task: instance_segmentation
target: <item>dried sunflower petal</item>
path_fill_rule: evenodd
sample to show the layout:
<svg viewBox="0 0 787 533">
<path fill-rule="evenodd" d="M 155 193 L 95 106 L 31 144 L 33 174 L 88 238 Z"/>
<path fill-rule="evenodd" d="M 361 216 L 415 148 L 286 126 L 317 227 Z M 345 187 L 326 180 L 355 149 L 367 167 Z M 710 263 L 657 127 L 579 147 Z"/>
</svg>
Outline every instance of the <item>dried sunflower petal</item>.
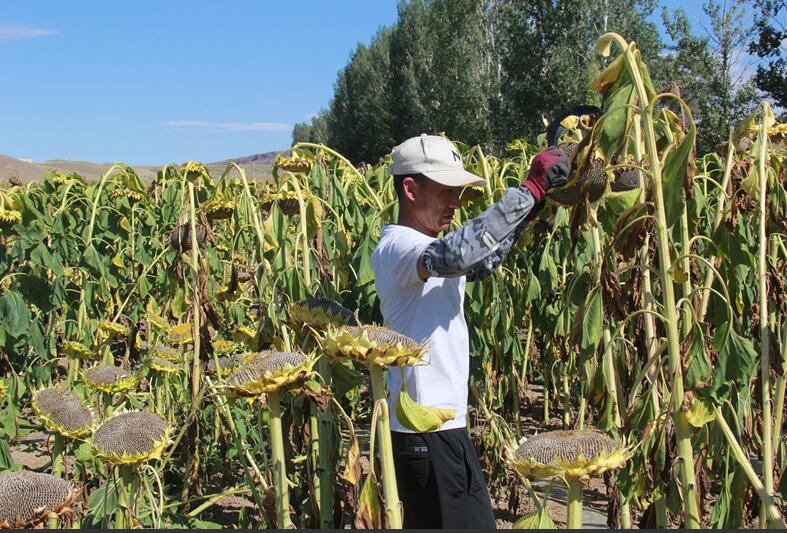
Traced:
<svg viewBox="0 0 787 533">
<path fill-rule="evenodd" d="M 32 408 L 37 417 L 48 430 L 66 437 L 75 439 L 87 435 L 92 429 L 93 416 L 91 412 L 74 393 L 62 387 L 50 387 L 38 391 L 33 395 Z"/>
<path fill-rule="evenodd" d="M 88 359 L 94 357 L 95 352 L 91 349 L 78 342 L 72 341 L 63 341 L 63 351 L 70 357 L 81 359 Z"/>
<path fill-rule="evenodd" d="M 84 382 L 90 387 L 105 393 L 114 393 L 124 391 L 133 388 L 137 383 L 136 377 L 127 370 L 119 367 L 104 365 L 98 365 L 81 372 Z"/>
<path fill-rule="evenodd" d="M 228 384 L 231 389 L 238 394 L 246 396 L 259 396 L 260 394 L 272 392 L 297 382 L 303 381 L 311 375 L 314 359 L 301 353 L 268 351 L 263 351 L 249 359 L 228 378 Z"/>
<path fill-rule="evenodd" d="M 351 326 L 339 328 L 329 328 L 326 334 L 324 348 L 327 354 L 335 358 L 342 359 L 346 358 L 353 359 L 365 364 L 380 366 L 412 366 L 421 363 L 423 355 L 428 351 L 428 343 L 424 342 L 420 343 L 406 336 L 381 326 Z"/>
<path fill-rule="evenodd" d="M 545 432 L 527 439 L 516 448 L 509 449 L 509 463 L 517 472 L 526 477 L 545 478 L 560 476 L 581 477 L 599 474 L 622 466 L 631 455 L 631 450 L 617 442 L 606 434 L 597 430 L 586 429 L 584 430 L 565 430 Z"/>
<path fill-rule="evenodd" d="M 310 325 L 316 328 L 324 328 L 329 325 L 341 326 L 355 324 L 356 319 L 353 313 L 342 305 L 331 299 L 323 298 L 309 298 L 296 303 L 290 304 L 289 313 L 291 320 L 296 324 L 305 324 Z"/>
<path fill-rule="evenodd" d="M 0 475 L 0 528 L 33 528 L 48 519 L 53 518 L 70 511 L 69 507 L 75 495 L 67 481 L 49 474 L 26 471 L 18 471 Z"/>
<path fill-rule="evenodd" d="M 127 412 L 112 417 L 103 423 L 95 432 L 92 439 L 92 444 L 96 451 L 97 457 L 112 464 L 137 464 L 158 458 L 167 444 L 169 437 L 170 429 L 166 421 L 157 414 L 150 412 Z"/>
</svg>

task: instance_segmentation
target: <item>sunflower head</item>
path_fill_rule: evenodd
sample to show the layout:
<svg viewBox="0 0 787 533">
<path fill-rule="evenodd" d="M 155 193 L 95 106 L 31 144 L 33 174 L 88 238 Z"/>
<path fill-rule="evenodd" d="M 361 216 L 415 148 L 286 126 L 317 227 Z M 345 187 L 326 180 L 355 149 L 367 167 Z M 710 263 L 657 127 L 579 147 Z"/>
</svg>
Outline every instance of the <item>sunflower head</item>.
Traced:
<svg viewBox="0 0 787 533">
<path fill-rule="evenodd" d="M 214 339 L 212 343 L 214 353 L 221 355 L 229 354 L 238 350 L 239 346 L 237 342 L 229 340 L 221 339 Z"/>
<path fill-rule="evenodd" d="M 353 359 L 362 363 L 379 366 L 412 366 L 421 363 L 423 355 L 428 351 L 428 342 L 418 342 L 411 338 L 381 326 L 348 326 L 340 328 L 329 328 L 326 334 L 324 348 L 327 354 L 335 358 L 342 359 L 346 358 Z"/>
<path fill-rule="evenodd" d="M 91 432 L 93 417 L 91 412 L 74 393 L 62 387 L 56 386 L 42 389 L 34 393 L 32 404 L 33 411 L 41 423 L 50 431 L 65 437 L 74 439 L 82 437 Z"/>
<path fill-rule="evenodd" d="M 92 439 L 92 444 L 96 452 L 97 457 L 111 464 L 135 465 L 158 458 L 167 444 L 169 439 L 170 429 L 166 421 L 156 414 L 151 412 L 127 412 L 112 417 L 103 423 L 95 432 Z"/>
<path fill-rule="evenodd" d="M 239 326 L 232 334 L 232 339 L 238 343 L 243 343 L 251 349 L 255 349 L 258 347 L 259 337 L 256 331 L 249 327 L 243 326 Z"/>
<path fill-rule="evenodd" d="M 236 393 L 243 396 L 256 396 L 278 390 L 291 384 L 303 381 L 313 374 L 312 369 L 315 359 L 301 353 L 268 351 L 263 351 L 247 360 L 244 364 L 233 372 L 228 379 L 228 385 Z"/>
<path fill-rule="evenodd" d="M 237 204 L 232 200 L 217 196 L 212 199 L 203 205 L 202 208 L 206 217 L 209 221 L 229 219 L 233 214 Z"/>
<path fill-rule="evenodd" d="M 95 356 L 95 352 L 91 349 L 76 341 L 63 341 L 63 350 L 67 356 L 78 359 L 89 359 Z"/>
<path fill-rule="evenodd" d="M 167 331 L 170 327 L 170 325 L 165 317 L 158 313 L 150 310 L 146 312 L 147 321 L 153 328 L 161 332 Z"/>
<path fill-rule="evenodd" d="M 283 170 L 295 173 L 300 172 L 306 172 L 310 170 L 312 166 L 312 160 L 306 157 L 294 155 L 296 156 L 290 157 L 278 156 L 274 162 L 274 166 Z"/>
<path fill-rule="evenodd" d="M 20 211 L 13 209 L 7 209 L 4 207 L 0 207 L 0 229 L 8 229 L 15 224 L 22 222 L 22 215 Z"/>
<path fill-rule="evenodd" d="M 284 215 L 294 215 L 300 213 L 300 206 L 297 195 L 294 191 L 280 191 L 278 192 L 272 192 L 263 194 L 261 200 L 261 208 L 266 211 L 270 210 L 273 204 L 276 204 Z"/>
<path fill-rule="evenodd" d="M 127 370 L 119 367 L 104 365 L 99 365 L 86 369 L 81 373 L 84 381 L 89 387 L 102 392 L 110 394 L 128 390 L 134 387 L 137 381 L 136 376 Z"/>
<path fill-rule="evenodd" d="M 173 326 L 167 334 L 167 339 L 171 344 L 180 345 L 191 343 L 193 339 L 192 327 L 190 323 L 184 323 Z"/>
<path fill-rule="evenodd" d="M 177 362 L 180 358 L 180 353 L 175 349 L 169 346 L 163 345 L 159 345 L 149 352 L 149 355 L 152 357 L 161 359 L 166 360 L 172 362 Z"/>
<path fill-rule="evenodd" d="M 602 432 L 592 429 L 583 430 L 565 430 L 545 432 L 527 439 L 516 448 L 511 447 L 508 452 L 508 460 L 511 467 L 523 476 L 536 478 L 569 477 L 579 478 L 600 474 L 608 470 L 620 468 L 631 455 L 631 450 Z"/>
<path fill-rule="evenodd" d="M 248 359 L 258 354 L 234 354 L 230 355 L 226 355 L 215 359 L 211 358 L 207 363 L 206 370 L 209 374 L 218 375 L 221 377 L 225 377 L 245 363 L 247 359 Z"/>
<path fill-rule="evenodd" d="M 129 329 L 125 326 L 116 322 L 101 320 L 99 323 L 99 329 L 109 337 L 116 336 L 124 337 L 129 335 Z"/>
<path fill-rule="evenodd" d="M 296 324 L 301 325 L 310 325 L 318 329 L 325 329 L 328 325 L 341 326 L 355 324 L 356 320 L 354 314 L 334 300 L 325 298 L 309 298 L 296 303 L 289 304 L 289 313 L 291 320 Z"/>
<path fill-rule="evenodd" d="M 180 367 L 171 361 L 160 357 L 155 356 L 151 356 L 145 361 L 145 365 L 149 368 L 157 372 L 162 373 L 176 373 L 180 371 Z"/>
<path fill-rule="evenodd" d="M 34 528 L 48 520 L 69 512 L 74 494 L 68 482 L 58 477 L 49 474 L 26 471 L 17 471 L 0 475 L 0 529 L 13 528 Z"/>
</svg>

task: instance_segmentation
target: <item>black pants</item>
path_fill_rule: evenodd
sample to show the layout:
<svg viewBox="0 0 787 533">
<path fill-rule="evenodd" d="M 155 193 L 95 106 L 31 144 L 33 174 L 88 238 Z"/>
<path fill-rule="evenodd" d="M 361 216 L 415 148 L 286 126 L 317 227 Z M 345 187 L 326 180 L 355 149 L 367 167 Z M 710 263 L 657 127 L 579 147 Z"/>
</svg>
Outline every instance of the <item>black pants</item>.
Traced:
<svg viewBox="0 0 787 533">
<path fill-rule="evenodd" d="M 404 528 L 496 528 L 489 494 L 479 461 L 465 428 L 459 428 L 429 433 L 409 433 L 391 432 L 397 481 L 400 499 L 404 505 Z"/>
</svg>

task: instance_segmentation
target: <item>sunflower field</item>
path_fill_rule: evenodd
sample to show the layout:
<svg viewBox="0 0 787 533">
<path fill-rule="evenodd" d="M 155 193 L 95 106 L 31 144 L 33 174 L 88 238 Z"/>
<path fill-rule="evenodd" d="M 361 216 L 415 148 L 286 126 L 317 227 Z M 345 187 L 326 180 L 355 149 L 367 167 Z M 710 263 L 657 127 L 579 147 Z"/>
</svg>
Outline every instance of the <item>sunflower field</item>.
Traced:
<svg viewBox="0 0 787 533">
<path fill-rule="evenodd" d="M 383 224 L 396 222 L 397 203 L 386 161 L 357 167 L 329 147 L 301 142 L 275 161 L 272 179 L 252 179 L 235 163 L 217 177 L 196 161 L 162 168 L 151 182 L 143 183 L 131 167 L 114 164 L 98 182 L 53 172 L 34 182 L 0 190 L 0 527 L 401 527 L 402 515 L 393 468 L 385 374 L 422 361 L 427 345 L 383 328 L 370 260 Z M 602 487 L 610 527 L 784 527 L 787 455 L 783 426 L 787 380 L 787 125 L 779 123 L 766 103 L 711 154 L 695 153 L 696 121 L 677 91 L 657 94 L 635 44 L 609 33 L 598 40 L 597 52 L 610 58 L 593 84 L 602 113 L 562 119 L 558 142 L 573 156 L 571 181 L 552 197 L 499 270 L 486 280 L 468 285 L 465 310 L 471 338 L 470 433 L 482 460 L 498 518 L 508 515 L 515 528 L 555 527 L 555 505 L 549 502 L 552 485 L 565 488 L 565 525 L 582 527 L 583 491 Z M 543 138 L 512 141 L 504 158 L 459 143 L 467 169 L 488 179 L 486 189 L 466 189 L 454 227 L 477 215 L 526 177 L 531 159 L 547 142 Z M 453 414 L 417 405 L 404 390 L 396 402 L 400 420 L 423 432 L 436 429 Z M 16 453 L 36 433 L 45 462 L 34 467 L 15 461 Z"/>
</svg>

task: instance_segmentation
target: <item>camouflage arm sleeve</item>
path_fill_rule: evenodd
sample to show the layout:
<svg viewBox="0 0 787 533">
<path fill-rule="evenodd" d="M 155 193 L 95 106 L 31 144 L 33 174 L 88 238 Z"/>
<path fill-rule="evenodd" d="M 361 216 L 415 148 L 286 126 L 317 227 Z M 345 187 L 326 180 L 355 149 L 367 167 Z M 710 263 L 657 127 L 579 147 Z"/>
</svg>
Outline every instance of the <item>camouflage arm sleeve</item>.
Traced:
<svg viewBox="0 0 787 533">
<path fill-rule="evenodd" d="M 534 198 L 528 189 L 520 187 L 508 189 L 501 199 L 477 217 L 467 222 L 463 227 L 432 242 L 425 250 L 422 256 L 424 267 L 430 277 L 455 277 L 466 275 L 473 280 L 482 279 L 492 273 L 508 254 L 513 244 L 521 233 L 526 217 L 535 205 Z"/>
</svg>

